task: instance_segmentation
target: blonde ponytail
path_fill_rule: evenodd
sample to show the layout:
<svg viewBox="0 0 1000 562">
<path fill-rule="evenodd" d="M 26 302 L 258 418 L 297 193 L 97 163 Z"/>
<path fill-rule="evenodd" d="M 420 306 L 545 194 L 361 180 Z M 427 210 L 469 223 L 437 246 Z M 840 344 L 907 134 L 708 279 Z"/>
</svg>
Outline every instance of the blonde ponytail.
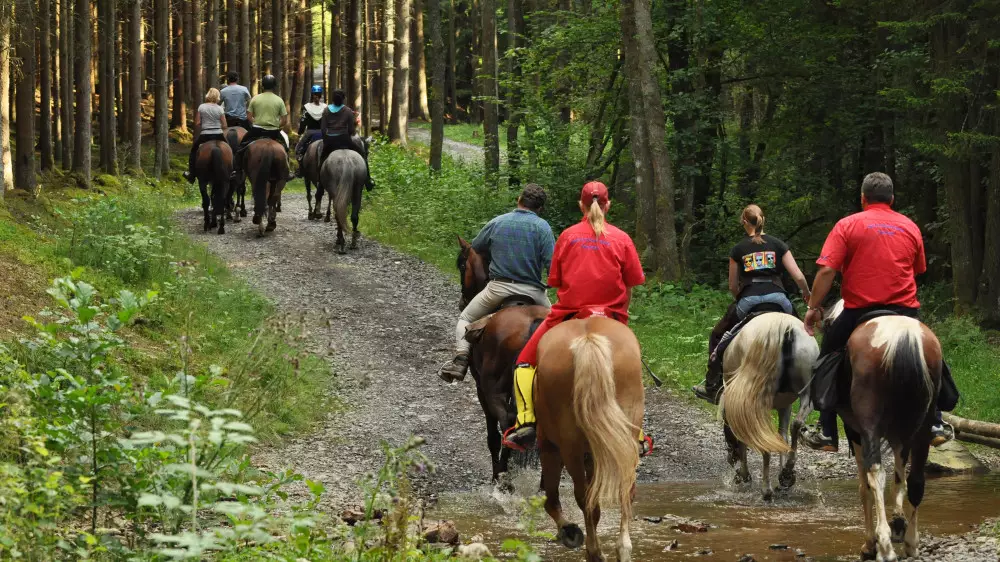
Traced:
<svg viewBox="0 0 1000 562">
<path fill-rule="evenodd" d="M 603 235 L 606 229 L 605 215 L 601 208 L 597 198 L 595 196 L 585 216 L 592 227 L 597 237 L 599 237 Z"/>
<path fill-rule="evenodd" d="M 746 207 L 742 212 L 741 219 L 748 224 L 753 227 L 752 241 L 757 244 L 765 243 L 762 237 L 765 220 L 762 211 L 759 206 L 752 204 Z"/>
</svg>

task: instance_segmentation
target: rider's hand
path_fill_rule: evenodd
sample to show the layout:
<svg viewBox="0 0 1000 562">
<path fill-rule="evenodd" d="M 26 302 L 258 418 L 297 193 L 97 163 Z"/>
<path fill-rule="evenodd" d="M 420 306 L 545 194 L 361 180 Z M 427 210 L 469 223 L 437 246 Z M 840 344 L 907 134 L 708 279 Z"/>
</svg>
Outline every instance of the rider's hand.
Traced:
<svg viewBox="0 0 1000 562">
<path fill-rule="evenodd" d="M 821 311 L 816 308 L 810 308 L 805 316 L 804 327 L 808 335 L 813 336 L 815 335 L 815 328 L 821 319 Z"/>
</svg>

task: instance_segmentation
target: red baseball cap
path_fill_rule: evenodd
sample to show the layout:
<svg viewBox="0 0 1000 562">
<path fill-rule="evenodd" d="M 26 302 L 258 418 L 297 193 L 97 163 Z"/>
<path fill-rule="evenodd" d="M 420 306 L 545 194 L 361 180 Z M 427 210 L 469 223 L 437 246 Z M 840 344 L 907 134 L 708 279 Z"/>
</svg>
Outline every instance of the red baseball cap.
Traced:
<svg viewBox="0 0 1000 562">
<path fill-rule="evenodd" d="M 603 207 L 608 203 L 609 199 L 608 189 L 604 184 L 598 181 L 592 181 L 584 184 L 580 197 L 580 201 L 589 206 L 593 199 L 597 199 L 600 206 Z"/>
</svg>

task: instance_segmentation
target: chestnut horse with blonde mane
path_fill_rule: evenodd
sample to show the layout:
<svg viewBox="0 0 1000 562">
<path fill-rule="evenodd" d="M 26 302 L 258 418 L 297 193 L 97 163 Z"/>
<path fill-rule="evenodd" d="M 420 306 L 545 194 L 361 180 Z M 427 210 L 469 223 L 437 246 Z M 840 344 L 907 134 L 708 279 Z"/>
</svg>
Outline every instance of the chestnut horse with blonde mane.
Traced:
<svg viewBox="0 0 1000 562">
<path fill-rule="evenodd" d="M 618 561 L 631 561 L 632 544 L 629 533 L 639 454 L 640 430 L 644 413 L 644 393 L 640 347 L 636 337 L 626 325 L 605 317 L 593 316 L 588 318 L 569 320 L 551 329 L 540 341 L 535 386 L 535 405 L 538 441 L 542 467 L 542 482 L 546 495 L 545 508 L 559 529 L 558 538 L 566 547 L 575 548 L 586 540 L 587 560 L 593 562 L 603 561 L 597 529 L 600 517 L 600 501 L 610 501 L 618 504 L 621 512 L 617 545 Z M 564 466 L 573 480 L 575 498 L 584 515 L 586 531 L 585 538 L 577 525 L 568 522 L 564 517 L 559 498 L 559 485 Z"/>
</svg>

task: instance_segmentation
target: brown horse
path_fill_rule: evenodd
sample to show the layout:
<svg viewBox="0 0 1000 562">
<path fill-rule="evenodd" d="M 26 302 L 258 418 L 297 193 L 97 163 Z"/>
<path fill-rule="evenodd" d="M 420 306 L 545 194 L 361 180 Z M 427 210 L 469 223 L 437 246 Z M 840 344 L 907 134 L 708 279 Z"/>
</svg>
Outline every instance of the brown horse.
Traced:
<svg viewBox="0 0 1000 562">
<path fill-rule="evenodd" d="M 309 144 L 303 157 L 302 162 L 302 174 L 307 194 L 307 200 L 308 210 L 307 219 L 312 220 L 319 219 L 322 215 L 319 207 L 319 203 L 323 189 L 320 185 L 320 161 L 323 148 L 323 144 L 322 140 L 317 140 Z M 313 206 L 312 191 L 312 185 L 316 185 L 316 207 Z M 328 202 L 327 223 L 330 219 L 329 203 Z"/>
<path fill-rule="evenodd" d="M 942 363 L 941 345 L 931 330 L 918 320 L 904 316 L 882 316 L 859 324 L 848 341 L 847 352 L 852 373 L 849 406 L 838 409 L 854 451 L 859 473 L 859 489 L 865 517 L 866 540 L 861 554 L 863 559 L 890 562 L 898 560 L 891 541 L 903 539 L 906 557 L 917 557 L 919 540 L 917 510 L 923 498 L 925 483 L 924 470 L 929 452 L 936 400 L 941 383 Z M 887 441 L 895 455 L 895 476 L 893 488 L 894 508 L 892 525 L 887 520 L 884 495 L 886 478 L 882 463 L 882 440 Z M 842 302 L 832 309 L 828 322 L 842 310 Z M 907 463 L 911 468 L 906 476 Z"/>
<path fill-rule="evenodd" d="M 509 488 L 508 483 L 502 482 L 503 475 L 508 471 L 511 450 L 502 446 L 502 431 L 512 425 L 516 417 L 516 408 L 513 402 L 513 369 L 518 355 L 529 338 L 532 326 L 544 320 L 548 307 L 534 305 L 531 298 L 507 298 L 499 311 L 469 325 L 465 337 L 470 343 L 469 367 L 477 386 L 477 395 L 486 419 L 487 441 L 491 456 L 493 483 Z M 489 268 L 488 260 L 473 249 L 467 242 L 459 238 L 461 248 L 457 262 L 462 290 L 460 309 L 464 308 L 473 297 L 484 289 L 489 280 L 487 272 Z"/>
<path fill-rule="evenodd" d="M 629 531 L 639 454 L 640 429 L 644 413 L 644 393 L 640 347 L 632 331 L 622 323 L 605 317 L 591 317 L 583 320 L 569 320 L 550 330 L 542 339 L 539 346 L 535 393 L 538 439 L 542 468 L 542 482 L 546 495 L 545 509 L 559 528 L 558 538 L 568 548 L 578 548 L 584 539 L 579 527 L 564 518 L 559 498 L 560 479 L 564 466 L 573 480 L 575 498 L 585 517 L 587 562 L 603 561 L 597 529 L 600 517 L 600 501 L 607 499 L 620 504 L 620 521 L 617 553 L 619 562 L 630 562 L 632 548 Z"/>
<path fill-rule="evenodd" d="M 245 183 L 245 172 L 240 171 L 235 180 L 230 182 L 230 188 L 227 197 L 229 207 L 227 208 L 232 212 L 231 217 L 234 222 L 240 222 L 241 218 L 247 216 L 245 201 L 246 188 Z M 235 126 L 227 128 L 225 136 L 233 154 L 235 154 L 238 148 L 240 143 L 248 131 L 244 127 Z"/>
<path fill-rule="evenodd" d="M 218 224 L 218 234 L 224 234 L 224 227 L 228 200 L 230 176 L 233 163 L 233 154 L 231 148 L 225 141 L 215 140 L 206 142 L 199 146 L 195 159 L 195 174 L 198 180 L 202 199 L 202 205 L 204 212 L 204 230 L 207 231 Z M 211 184 L 211 197 L 208 189 Z"/>
<path fill-rule="evenodd" d="M 276 227 L 276 214 L 279 209 L 281 193 L 287 181 L 289 171 L 285 149 L 278 141 L 263 138 L 254 141 L 246 149 L 246 170 L 251 181 L 254 204 L 253 224 L 258 225 L 258 235 L 263 236 L 265 232 L 273 231 Z M 267 223 L 265 228 L 264 222 L 265 214 Z"/>
</svg>

